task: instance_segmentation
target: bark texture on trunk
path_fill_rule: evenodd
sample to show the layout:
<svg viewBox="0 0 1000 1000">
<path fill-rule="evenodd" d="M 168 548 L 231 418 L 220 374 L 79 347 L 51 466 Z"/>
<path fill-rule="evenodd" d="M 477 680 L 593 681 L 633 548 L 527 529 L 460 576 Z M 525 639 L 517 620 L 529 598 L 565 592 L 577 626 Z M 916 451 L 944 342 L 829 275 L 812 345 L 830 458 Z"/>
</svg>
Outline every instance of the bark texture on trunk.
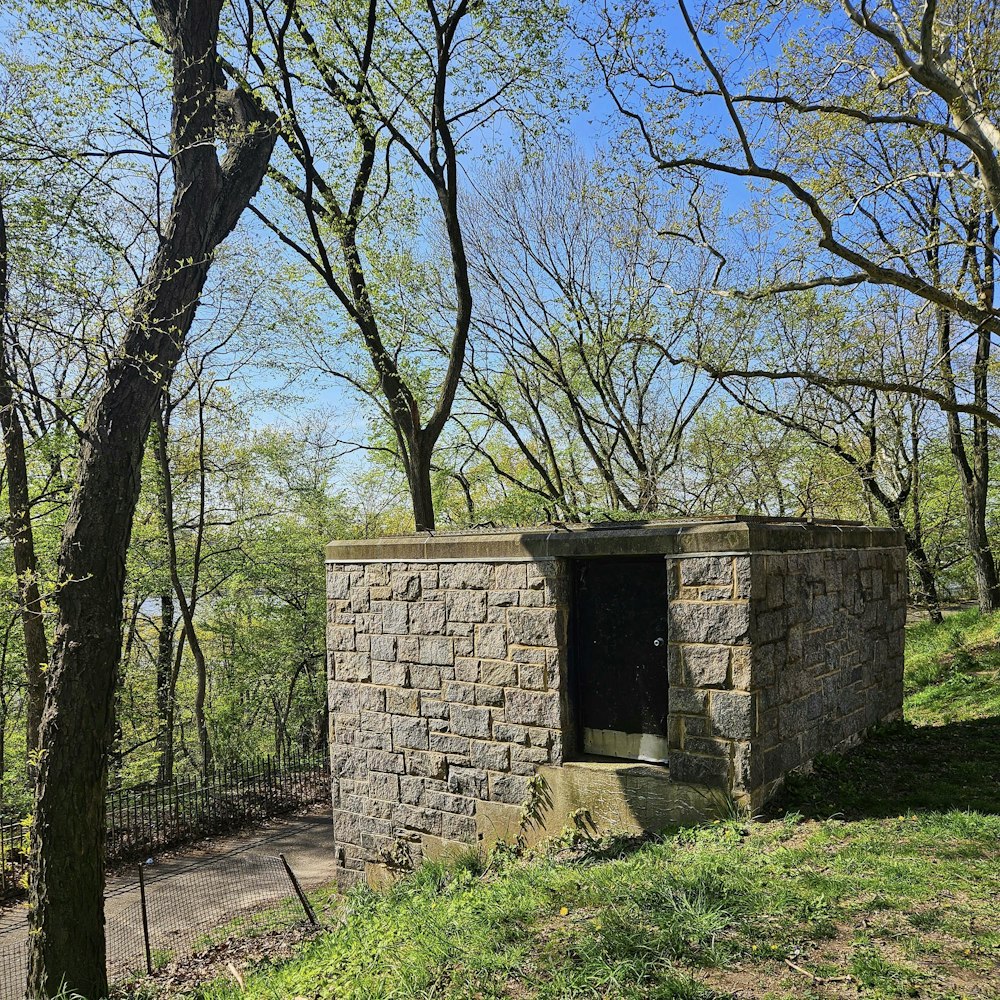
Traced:
<svg viewBox="0 0 1000 1000">
<path fill-rule="evenodd" d="M 7 356 L 9 264 L 5 208 L 0 199 L 0 338 L 0 429 L 2 433 L 8 491 L 9 513 L 6 530 L 11 545 L 17 583 L 25 651 L 27 752 L 26 767 L 29 778 L 33 781 L 45 685 L 44 668 L 48 660 L 48 647 L 38 581 L 37 561 L 31 518 L 30 494 L 24 436 L 14 388 L 14 382 Z"/>
<path fill-rule="evenodd" d="M 58 614 L 41 727 L 41 756 L 36 793 L 30 893 L 28 996 L 47 999 L 67 988 L 92 1000 L 107 996 L 103 903 L 107 766 L 115 686 L 120 656 L 125 561 L 139 489 L 142 454 L 155 408 L 177 362 L 216 247 L 231 232 L 262 179 L 274 143 L 272 123 L 244 93 L 225 90 L 215 53 L 221 0 L 191 3 L 174 0 L 153 0 L 154 11 L 167 46 L 172 50 L 172 124 L 174 191 L 170 215 L 125 333 L 121 355 L 112 363 L 84 421 L 76 485 L 61 542 L 56 599 Z M 220 116 L 226 116 L 228 151 L 220 163 L 215 144 Z"/>
<path fill-rule="evenodd" d="M 408 436 L 407 447 L 403 450 L 404 462 L 410 493 L 416 531 L 433 531 L 436 525 L 431 476 L 431 461 L 436 438 L 430 440 L 427 430 L 414 428 L 414 432 Z"/>
<path fill-rule="evenodd" d="M 165 588 L 160 597 L 160 630 L 158 635 L 156 669 L 156 695 L 158 726 L 157 742 L 159 757 L 157 781 L 161 784 L 169 784 L 173 779 L 173 716 L 174 690 L 172 665 L 174 649 L 174 608 L 172 590 Z"/>
</svg>

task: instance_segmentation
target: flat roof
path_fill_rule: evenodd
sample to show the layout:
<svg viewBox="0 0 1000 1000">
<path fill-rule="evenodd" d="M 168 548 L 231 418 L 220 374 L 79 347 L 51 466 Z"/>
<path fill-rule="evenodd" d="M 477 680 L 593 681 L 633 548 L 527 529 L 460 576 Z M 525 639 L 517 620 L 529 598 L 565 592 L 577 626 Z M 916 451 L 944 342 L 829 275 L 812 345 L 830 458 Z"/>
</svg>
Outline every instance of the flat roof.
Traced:
<svg viewBox="0 0 1000 1000">
<path fill-rule="evenodd" d="M 898 529 L 866 526 L 862 522 L 745 516 L 674 520 L 614 521 L 579 524 L 547 524 L 523 528 L 423 532 L 366 539 L 334 540 L 326 546 L 327 562 L 524 560 L 560 557 L 594 557 L 616 555 L 674 555 L 822 549 L 895 547 L 903 544 L 903 534 Z"/>
</svg>

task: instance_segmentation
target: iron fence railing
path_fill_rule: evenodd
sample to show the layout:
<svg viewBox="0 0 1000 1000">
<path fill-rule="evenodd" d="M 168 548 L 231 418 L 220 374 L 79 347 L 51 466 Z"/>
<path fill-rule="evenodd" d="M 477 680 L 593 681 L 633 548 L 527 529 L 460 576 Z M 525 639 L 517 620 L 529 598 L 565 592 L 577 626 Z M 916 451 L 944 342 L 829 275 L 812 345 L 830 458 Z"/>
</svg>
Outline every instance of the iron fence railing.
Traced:
<svg viewBox="0 0 1000 1000">
<path fill-rule="evenodd" d="M 105 898 L 108 979 L 119 986 L 147 975 L 170 974 L 171 966 L 223 944 L 277 934 L 295 928 L 319 928 L 317 916 L 285 857 L 243 853 L 188 866 L 177 871 L 138 870 L 139 880 Z M 28 952 L 28 925 L 22 911 L 0 928 L 0 1000 L 19 1000 L 25 996 Z"/>
<path fill-rule="evenodd" d="M 281 758 L 263 757 L 218 769 L 207 781 L 188 781 L 112 790 L 107 799 L 107 848 L 109 861 L 132 860 L 197 839 L 245 826 L 325 800 L 329 794 L 329 764 L 325 754 L 290 754 Z M 28 863 L 29 823 L 19 820 L 0 821 L 0 899 L 16 895 L 22 890 Z"/>
</svg>

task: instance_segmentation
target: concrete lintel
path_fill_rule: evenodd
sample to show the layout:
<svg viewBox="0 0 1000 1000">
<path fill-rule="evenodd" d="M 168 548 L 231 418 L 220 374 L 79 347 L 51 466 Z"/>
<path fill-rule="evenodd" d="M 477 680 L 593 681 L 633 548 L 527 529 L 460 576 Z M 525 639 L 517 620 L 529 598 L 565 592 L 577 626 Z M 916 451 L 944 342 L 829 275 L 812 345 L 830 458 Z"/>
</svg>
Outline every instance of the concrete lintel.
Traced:
<svg viewBox="0 0 1000 1000">
<path fill-rule="evenodd" d="M 612 522 L 582 525 L 554 525 L 528 529 L 453 533 L 423 533 L 359 540 L 331 541 L 326 547 L 327 562 L 417 562 L 522 560 L 529 559 L 642 555 L 692 555 L 724 552 L 731 553 L 801 550 L 821 548 L 878 548 L 902 545 L 901 534 L 894 529 L 866 527 L 858 522 L 815 521 L 745 517 L 734 517 L 703 520 Z"/>
</svg>

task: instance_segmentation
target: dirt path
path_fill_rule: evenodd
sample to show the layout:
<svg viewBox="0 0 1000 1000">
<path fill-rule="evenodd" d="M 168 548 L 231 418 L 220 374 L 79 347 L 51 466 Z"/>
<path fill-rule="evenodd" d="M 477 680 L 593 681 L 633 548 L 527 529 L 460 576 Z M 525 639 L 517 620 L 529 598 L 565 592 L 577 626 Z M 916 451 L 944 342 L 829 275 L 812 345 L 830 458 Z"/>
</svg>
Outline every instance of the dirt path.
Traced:
<svg viewBox="0 0 1000 1000">
<path fill-rule="evenodd" d="M 305 890 L 333 880 L 336 872 L 333 827 L 328 808 L 305 814 L 271 820 L 264 826 L 153 858 L 151 864 L 143 865 L 151 927 L 157 939 L 168 942 L 170 936 L 189 937 L 194 928 L 205 932 L 232 919 L 237 902 L 245 909 L 248 904 L 265 907 L 293 893 L 276 856 L 283 854 Z M 136 867 L 119 871 L 108 879 L 105 902 L 110 962 L 114 962 L 120 949 L 134 950 L 135 922 L 141 918 L 139 886 Z M 23 995 L 23 966 L 27 934 L 26 903 L 0 910 L 0 1000 Z M 174 888 L 187 884 L 189 891 L 177 893 Z"/>
</svg>

